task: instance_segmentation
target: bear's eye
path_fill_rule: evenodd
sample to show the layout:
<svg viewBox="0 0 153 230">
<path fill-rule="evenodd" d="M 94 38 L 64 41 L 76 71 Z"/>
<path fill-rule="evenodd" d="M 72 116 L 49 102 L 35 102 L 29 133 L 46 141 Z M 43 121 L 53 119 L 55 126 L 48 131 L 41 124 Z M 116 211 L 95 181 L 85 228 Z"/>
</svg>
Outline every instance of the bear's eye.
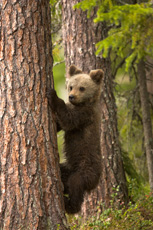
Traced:
<svg viewBox="0 0 153 230">
<path fill-rule="evenodd" d="M 73 88 L 73 87 L 71 85 L 69 88 L 71 92 Z"/>
<path fill-rule="evenodd" d="M 85 91 L 85 88 L 84 87 L 80 87 L 79 89 L 81 92 Z"/>
</svg>

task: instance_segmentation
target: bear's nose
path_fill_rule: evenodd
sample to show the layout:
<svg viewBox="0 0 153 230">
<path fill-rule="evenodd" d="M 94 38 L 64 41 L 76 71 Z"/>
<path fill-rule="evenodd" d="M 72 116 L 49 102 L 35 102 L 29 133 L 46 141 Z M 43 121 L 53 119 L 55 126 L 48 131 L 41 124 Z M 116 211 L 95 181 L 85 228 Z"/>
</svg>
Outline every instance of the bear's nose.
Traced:
<svg viewBox="0 0 153 230">
<path fill-rule="evenodd" d="M 74 95 L 70 95 L 69 98 L 70 102 L 71 101 L 74 99 Z"/>
</svg>

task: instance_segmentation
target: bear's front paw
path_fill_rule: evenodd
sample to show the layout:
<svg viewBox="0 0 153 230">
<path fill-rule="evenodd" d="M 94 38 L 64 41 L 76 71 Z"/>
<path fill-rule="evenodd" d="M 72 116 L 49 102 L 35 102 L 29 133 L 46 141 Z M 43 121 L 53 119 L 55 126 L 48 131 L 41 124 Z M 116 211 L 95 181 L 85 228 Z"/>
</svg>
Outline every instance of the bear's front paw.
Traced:
<svg viewBox="0 0 153 230">
<path fill-rule="evenodd" d="M 48 99 L 49 104 L 53 111 L 54 110 L 55 112 L 56 106 L 56 102 L 57 98 L 58 98 L 55 90 L 51 88 L 47 88 L 46 91 L 46 96 Z"/>
</svg>

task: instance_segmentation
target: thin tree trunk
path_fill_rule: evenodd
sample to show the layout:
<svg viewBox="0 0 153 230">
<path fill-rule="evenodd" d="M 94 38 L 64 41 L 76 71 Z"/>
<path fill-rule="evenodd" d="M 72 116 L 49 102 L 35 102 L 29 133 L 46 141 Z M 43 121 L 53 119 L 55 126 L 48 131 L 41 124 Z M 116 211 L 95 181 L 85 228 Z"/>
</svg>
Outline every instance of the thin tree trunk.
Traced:
<svg viewBox="0 0 153 230">
<path fill-rule="evenodd" d="M 149 182 L 151 190 L 152 192 L 153 190 L 153 138 L 152 127 L 151 118 L 149 101 L 149 97 L 147 89 L 146 78 L 145 65 L 144 61 L 140 61 L 138 65 L 138 73 L 139 89 L 141 102 L 142 116 L 144 133 L 145 143 L 146 153 L 148 169 L 149 178 Z"/>
<path fill-rule="evenodd" d="M 149 57 L 148 56 L 145 63 L 146 67 L 145 69 L 146 71 L 146 76 L 147 90 L 151 97 L 152 98 L 150 98 L 152 102 L 153 100 L 152 101 L 153 89 L 153 59 Z"/>
<path fill-rule="evenodd" d="M 0 30 L 0 229 L 11 230 L 23 229 L 36 230 L 57 229 L 58 224 L 60 229 L 67 229 L 65 216 L 61 182 L 59 169 L 56 134 L 56 130 L 53 121 L 53 117 L 49 110 L 46 95 L 46 85 L 53 84 L 50 25 L 50 12 L 49 1 L 22 0 L 18 1 L 1 0 L 0 7 L 0 21 L 1 25 Z"/>
<path fill-rule="evenodd" d="M 121 155 L 121 151 L 119 143 L 119 139 L 117 127 L 117 121 L 115 99 L 114 99 L 111 74 L 111 68 L 109 59 L 105 60 L 95 55 L 95 44 L 106 36 L 107 30 L 104 24 L 94 24 L 93 21 L 96 12 L 94 10 L 90 19 L 87 19 L 87 14 L 79 10 L 73 10 L 73 5 L 80 1 L 74 0 L 72 1 L 64 0 L 62 1 L 63 33 L 63 38 L 64 44 L 66 65 L 66 69 L 68 69 L 68 66 L 73 63 L 81 69 L 86 72 L 93 69 L 101 68 L 105 71 L 105 75 L 104 79 L 102 97 L 102 103 L 101 110 L 102 108 L 101 137 L 101 148 L 103 161 L 102 162 L 102 174 L 100 182 L 98 188 L 94 190 L 91 194 L 86 196 L 84 203 L 82 207 L 82 215 L 86 218 L 97 213 L 97 206 L 100 204 L 104 204 L 105 206 L 109 206 L 115 188 L 116 190 L 119 186 L 118 193 L 118 198 L 120 198 L 120 202 L 125 202 L 126 204 L 128 199 L 126 181 Z"/>
</svg>

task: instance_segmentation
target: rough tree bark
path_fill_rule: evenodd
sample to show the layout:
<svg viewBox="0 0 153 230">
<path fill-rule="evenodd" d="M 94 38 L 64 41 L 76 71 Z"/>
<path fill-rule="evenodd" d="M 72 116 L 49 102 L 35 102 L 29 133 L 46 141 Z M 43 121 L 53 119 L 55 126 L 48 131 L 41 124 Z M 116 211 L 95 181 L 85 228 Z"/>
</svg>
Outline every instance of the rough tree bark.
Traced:
<svg viewBox="0 0 153 230">
<path fill-rule="evenodd" d="M 142 114 L 143 125 L 144 133 L 145 145 L 147 161 L 149 178 L 149 182 L 151 191 L 153 191 L 153 140 L 152 125 L 151 118 L 149 101 L 149 97 L 147 89 L 146 77 L 145 64 L 143 60 L 141 60 L 138 65 L 138 76 L 139 88 L 141 104 Z"/>
<path fill-rule="evenodd" d="M 58 157 L 56 137 L 56 130 L 53 121 L 53 116 L 48 107 L 47 99 L 45 95 L 46 89 L 46 85 L 53 84 L 50 25 L 50 12 L 49 1 L 21 0 L 0 0 L 0 86 L 0 229 L 9 229 L 18 230 L 16 229 L 36 230 L 57 229 L 58 224 L 60 229 L 67 229 L 65 216 L 61 182 L 58 161 Z"/>
<path fill-rule="evenodd" d="M 105 72 L 104 83 L 103 82 L 102 102 L 101 111 L 102 115 L 101 130 L 101 141 L 102 159 L 103 157 L 102 166 L 102 174 L 100 182 L 98 188 L 94 190 L 91 194 L 85 197 L 85 201 L 82 207 L 82 215 L 86 218 L 92 215 L 96 214 L 98 205 L 103 203 L 107 207 L 108 207 L 112 198 L 111 196 L 114 192 L 114 189 L 119 188 L 118 194 L 118 198 L 120 198 L 120 202 L 124 202 L 127 203 L 128 199 L 126 180 L 121 155 L 121 151 L 119 143 L 119 137 L 117 127 L 117 121 L 115 99 L 114 99 L 111 74 L 111 68 L 109 59 L 105 60 L 95 55 L 95 44 L 106 36 L 107 30 L 105 25 L 99 24 L 94 24 L 93 19 L 96 12 L 93 12 L 91 18 L 87 20 L 87 14 L 79 10 L 73 10 L 73 5 L 80 1 L 75 0 L 71 1 L 63 0 L 62 3 L 63 37 L 65 53 L 66 69 L 73 63 L 81 69 L 86 72 L 88 72 L 92 69 L 102 68 Z"/>
</svg>

